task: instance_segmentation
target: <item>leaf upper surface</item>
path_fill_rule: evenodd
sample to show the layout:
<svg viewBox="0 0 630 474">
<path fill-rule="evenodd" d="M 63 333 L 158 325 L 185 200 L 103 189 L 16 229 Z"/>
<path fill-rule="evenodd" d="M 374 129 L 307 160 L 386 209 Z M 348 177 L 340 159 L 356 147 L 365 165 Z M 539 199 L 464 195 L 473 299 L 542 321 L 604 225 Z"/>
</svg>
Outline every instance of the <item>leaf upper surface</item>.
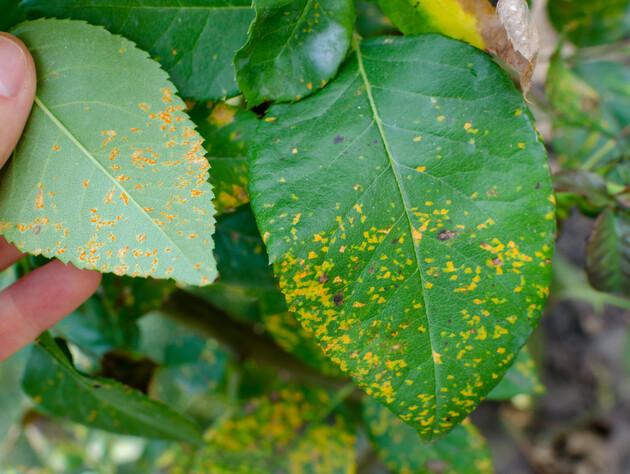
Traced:
<svg viewBox="0 0 630 474">
<path fill-rule="evenodd" d="M 319 89 L 333 77 L 348 51 L 355 17 L 353 0 L 259 0 L 254 2 L 257 17 L 250 29 L 248 41 L 236 55 L 235 60 L 237 81 L 251 107 L 268 100 L 291 101 L 304 97 Z"/>
<path fill-rule="evenodd" d="M 93 24 L 106 26 L 110 32 L 123 35 L 151 54 L 169 74 L 183 96 L 198 99 L 215 99 L 238 94 L 238 89 L 234 75 L 233 60 L 235 52 L 247 41 L 247 30 L 254 16 L 250 0 L 144 0 L 26 0 L 21 7 L 30 14 L 51 17 L 85 20 Z"/>
<path fill-rule="evenodd" d="M 183 111 L 184 104 L 174 93 L 174 89 L 158 66 L 126 39 L 112 35 L 102 28 L 67 20 L 39 20 L 20 25 L 14 32 L 32 52 L 39 75 L 35 105 L 12 160 L 3 170 L 0 188 L 0 232 L 23 251 L 69 261 L 79 267 L 124 275 L 174 279 L 197 285 L 211 283 L 216 277 L 216 265 L 212 254 L 214 225 L 211 186 L 207 183 L 209 167 L 199 134 Z"/>
<path fill-rule="evenodd" d="M 546 155 L 524 102 L 507 77 L 486 55 L 462 43 L 433 35 L 383 38 L 356 43 L 356 53 L 344 64 L 337 79 L 316 95 L 296 104 L 273 106 L 259 128 L 250 152 L 252 205 L 291 311 L 297 312 L 303 325 L 312 331 L 325 352 L 364 389 L 415 427 L 425 440 L 441 436 L 461 421 L 499 380 L 537 323 L 547 293 L 555 220 Z"/>
</svg>

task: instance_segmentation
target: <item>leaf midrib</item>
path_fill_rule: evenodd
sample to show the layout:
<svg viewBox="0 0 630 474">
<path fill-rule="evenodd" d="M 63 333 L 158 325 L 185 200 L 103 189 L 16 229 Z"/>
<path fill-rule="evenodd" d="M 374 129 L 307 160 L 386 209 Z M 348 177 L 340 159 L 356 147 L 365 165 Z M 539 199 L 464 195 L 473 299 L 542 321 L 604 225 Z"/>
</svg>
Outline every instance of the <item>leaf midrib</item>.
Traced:
<svg viewBox="0 0 630 474">
<path fill-rule="evenodd" d="M 371 110 L 385 149 L 389 165 L 394 175 L 406 218 L 409 226 L 409 235 L 412 235 L 414 228 L 407 207 L 401 182 L 395 167 L 397 163 L 393 158 L 388 141 L 382 126 L 382 122 L 372 93 L 372 89 L 363 65 L 363 59 L 360 48 L 360 41 L 356 33 L 353 38 L 354 47 L 357 55 L 359 72 L 362 76 Z M 434 347 L 432 329 L 426 295 L 420 287 L 428 324 L 428 329 L 427 333 L 431 350 L 429 362 L 433 361 L 435 404 L 434 415 L 438 410 L 438 392 L 437 394 L 438 382 L 437 365 L 433 359 L 433 354 L 436 352 Z M 414 248 L 414 254 L 420 278 L 421 284 L 424 280 L 416 245 L 412 240 L 412 244 Z"/>
<path fill-rule="evenodd" d="M 67 136 L 84 155 L 88 157 L 99 170 L 122 192 L 129 197 L 130 203 L 134 204 L 137 208 L 151 223 L 152 227 L 157 228 L 161 234 L 165 236 L 172 245 L 191 265 L 198 273 L 202 274 L 204 273 L 194 267 L 195 263 L 189 257 L 164 229 L 162 229 L 140 205 L 130 193 L 116 180 L 111 175 L 91 153 L 87 149 L 65 126 L 36 95 L 34 99 L 35 103 L 54 124 L 63 134 Z"/>
</svg>

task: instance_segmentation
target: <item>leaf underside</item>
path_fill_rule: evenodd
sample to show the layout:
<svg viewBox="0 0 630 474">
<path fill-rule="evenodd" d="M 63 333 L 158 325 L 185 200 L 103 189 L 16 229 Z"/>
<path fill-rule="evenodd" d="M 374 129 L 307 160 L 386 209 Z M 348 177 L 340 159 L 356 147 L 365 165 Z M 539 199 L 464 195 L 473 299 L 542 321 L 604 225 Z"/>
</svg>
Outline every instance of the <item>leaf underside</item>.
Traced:
<svg viewBox="0 0 630 474">
<path fill-rule="evenodd" d="M 462 43 L 433 35 L 383 38 L 356 43 L 355 52 L 342 67 L 337 79 L 316 95 L 296 104 L 273 106 L 259 128 L 250 152 L 252 206 L 291 310 L 297 313 L 303 325 L 314 333 L 320 345 L 363 389 L 417 429 L 422 439 L 435 439 L 458 425 L 500 379 L 536 325 L 547 294 L 555 224 L 553 200 L 545 151 L 527 108 L 505 73 L 486 55 Z"/>
<path fill-rule="evenodd" d="M 67 20 L 39 20 L 21 25 L 13 31 L 32 52 L 38 72 L 38 90 L 33 110 L 10 164 L 3 169 L 0 188 L 0 232 L 23 251 L 57 258 L 80 267 L 123 275 L 174 279 L 197 285 L 211 283 L 216 277 L 216 266 L 212 253 L 214 224 L 211 186 L 207 182 L 209 168 L 201 138 L 184 112 L 185 105 L 176 95 L 164 72 L 128 40 L 112 35 L 102 28 Z"/>
<path fill-rule="evenodd" d="M 121 35 L 135 42 L 140 48 L 149 52 L 169 74 L 172 80 L 183 96 L 200 100 L 215 99 L 237 95 L 238 89 L 234 75 L 233 59 L 235 51 L 247 41 L 247 30 L 254 16 L 250 0 L 150 0 L 27 0 L 20 6 L 30 15 L 83 20 L 95 25 L 103 25 L 111 32 Z"/>
</svg>

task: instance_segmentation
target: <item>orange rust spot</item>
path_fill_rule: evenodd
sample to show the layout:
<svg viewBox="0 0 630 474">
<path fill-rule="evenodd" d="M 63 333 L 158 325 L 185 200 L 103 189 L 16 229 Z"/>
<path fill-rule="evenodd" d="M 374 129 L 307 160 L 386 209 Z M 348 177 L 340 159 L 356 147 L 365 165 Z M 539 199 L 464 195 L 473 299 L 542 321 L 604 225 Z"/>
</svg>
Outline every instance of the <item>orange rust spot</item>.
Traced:
<svg viewBox="0 0 630 474">
<path fill-rule="evenodd" d="M 189 237 L 191 239 L 195 238 L 197 235 L 196 233 L 192 233 L 194 234 L 190 234 Z"/>
<path fill-rule="evenodd" d="M 44 205 L 43 188 L 41 184 L 38 184 L 38 191 L 36 199 L 35 204 L 36 209 L 43 209 Z"/>
<path fill-rule="evenodd" d="M 153 211 L 153 208 L 149 207 L 146 207 L 142 209 L 147 212 L 152 211 Z"/>
<path fill-rule="evenodd" d="M 59 150 L 60 148 L 61 147 L 57 145 L 53 145 L 55 146 L 53 147 L 55 151 Z"/>
<path fill-rule="evenodd" d="M 89 180 L 85 180 L 83 183 L 84 188 L 87 188 L 89 183 Z"/>
<path fill-rule="evenodd" d="M 163 93 L 163 97 L 162 100 L 166 103 L 171 102 L 172 100 L 172 92 L 169 88 L 165 88 L 160 91 Z"/>
<path fill-rule="evenodd" d="M 132 132 L 138 132 L 139 129 L 136 127 L 132 128 L 129 130 Z"/>
<path fill-rule="evenodd" d="M 105 131 L 102 131 L 103 135 L 107 135 L 107 137 L 105 141 L 103 142 L 102 147 L 105 147 L 108 143 L 112 141 L 116 135 L 116 131 L 114 130 L 109 130 Z"/>
</svg>

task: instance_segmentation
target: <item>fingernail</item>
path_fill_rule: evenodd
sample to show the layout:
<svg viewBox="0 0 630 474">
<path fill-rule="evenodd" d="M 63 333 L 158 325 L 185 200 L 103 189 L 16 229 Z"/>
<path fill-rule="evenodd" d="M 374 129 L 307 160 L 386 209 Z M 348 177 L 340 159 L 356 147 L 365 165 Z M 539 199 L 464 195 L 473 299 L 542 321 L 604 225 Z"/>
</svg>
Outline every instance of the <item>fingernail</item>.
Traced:
<svg viewBox="0 0 630 474">
<path fill-rule="evenodd" d="M 27 72 L 27 65 L 25 56 L 23 51 L 15 42 L 4 36 L 0 36 L 0 96 L 7 98 L 15 97 L 23 87 Z"/>
</svg>

